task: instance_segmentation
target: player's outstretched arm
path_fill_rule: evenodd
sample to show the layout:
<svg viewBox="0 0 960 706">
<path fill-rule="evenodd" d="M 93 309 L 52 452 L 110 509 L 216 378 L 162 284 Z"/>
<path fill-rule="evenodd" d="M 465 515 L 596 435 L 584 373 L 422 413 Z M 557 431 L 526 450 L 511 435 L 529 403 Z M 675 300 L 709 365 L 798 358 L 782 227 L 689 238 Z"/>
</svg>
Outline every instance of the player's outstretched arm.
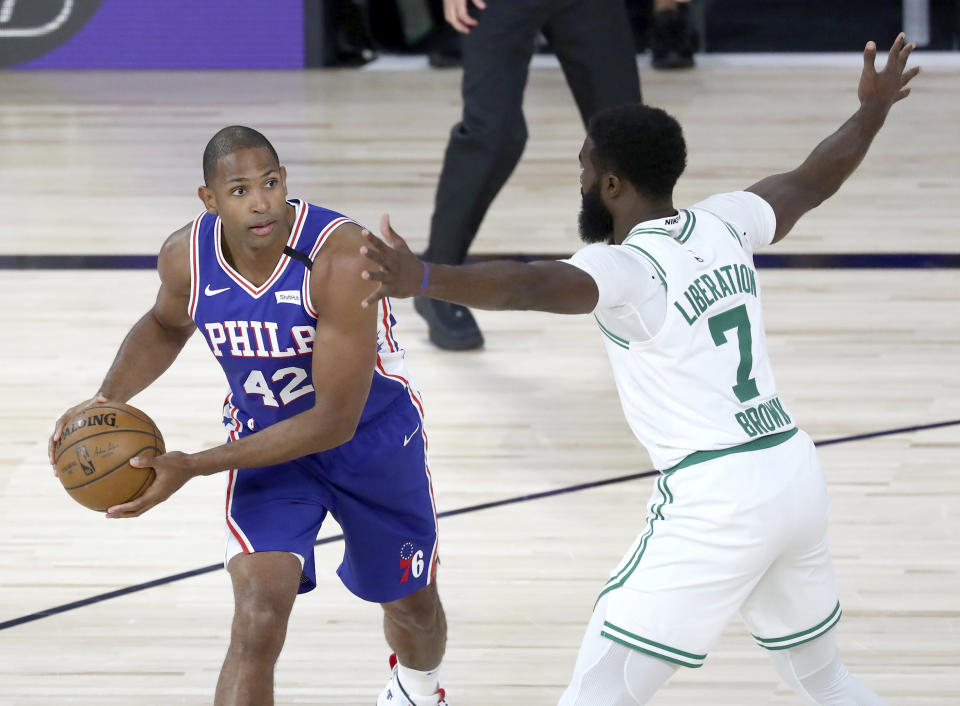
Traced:
<svg viewBox="0 0 960 706">
<path fill-rule="evenodd" d="M 864 51 L 864 64 L 857 93 L 861 103 L 859 110 L 833 134 L 820 143 L 802 164 L 793 171 L 768 177 L 745 189 L 760 196 L 770 204 L 776 215 L 776 230 L 773 243 L 783 239 L 802 215 L 833 195 L 862 161 L 874 137 L 881 128 L 892 105 L 908 96 L 911 89 L 906 85 L 921 71 L 919 66 L 906 70 L 906 63 L 916 45 L 906 42 L 902 32 L 891 46 L 884 68 L 878 72 L 875 67 L 876 47 L 874 42 L 868 42 Z"/>
<path fill-rule="evenodd" d="M 422 263 L 392 227 L 387 214 L 381 220 L 381 229 L 385 242 L 365 230 L 361 232 L 366 244 L 359 251 L 375 266 L 362 271 L 362 278 L 378 282 L 378 287 L 361 303 L 365 308 L 388 296 L 402 298 L 422 295 L 480 309 L 503 310 L 534 310 L 566 314 L 590 313 L 596 307 L 599 294 L 594 279 L 581 269 L 557 260 L 522 263 L 505 260 L 455 266 Z"/>
<path fill-rule="evenodd" d="M 48 443 L 48 454 L 51 465 L 55 464 L 55 449 L 67 420 L 87 406 L 108 401 L 126 402 L 153 382 L 171 365 L 196 327 L 188 314 L 190 286 L 189 263 L 189 240 L 191 229 L 190 224 L 172 234 L 162 246 L 158 259 L 158 267 L 161 283 L 155 304 L 131 329 L 125 338 L 95 397 L 71 408 L 58 419 Z"/>
</svg>

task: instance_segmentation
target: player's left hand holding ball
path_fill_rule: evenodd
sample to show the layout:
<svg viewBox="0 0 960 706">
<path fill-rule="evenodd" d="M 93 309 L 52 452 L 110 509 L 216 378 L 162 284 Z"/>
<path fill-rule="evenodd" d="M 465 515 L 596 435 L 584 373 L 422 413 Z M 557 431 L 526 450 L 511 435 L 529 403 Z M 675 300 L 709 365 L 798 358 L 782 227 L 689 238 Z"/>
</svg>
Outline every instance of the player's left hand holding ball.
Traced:
<svg viewBox="0 0 960 706">
<path fill-rule="evenodd" d="M 111 507 L 107 512 L 107 518 L 126 518 L 137 517 L 167 499 L 187 482 L 198 474 L 193 470 L 189 455 L 178 451 L 173 451 L 154 457 L 130 459 L 130 465 L 138 468 L 151 467 L 155 470 L 156 478 L 143 495 L 130 502 Z"/>
</svg>

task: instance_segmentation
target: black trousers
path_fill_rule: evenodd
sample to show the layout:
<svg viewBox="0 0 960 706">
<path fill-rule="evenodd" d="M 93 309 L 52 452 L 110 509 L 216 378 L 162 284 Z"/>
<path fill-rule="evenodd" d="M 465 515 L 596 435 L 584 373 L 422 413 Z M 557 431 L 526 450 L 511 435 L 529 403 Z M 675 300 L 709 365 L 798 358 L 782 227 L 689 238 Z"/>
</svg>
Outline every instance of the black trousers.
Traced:
<svg viewBox="0 0 960 706">
<path fill-rule="evenodd" d="M 425 261 L 456 265 L 463 261 L 489 206 L 518 163 L 528 135 L 521 104 L 537 34 L 542 30 L 554 49 L 585 124 L 600 109 L 641 100 L 634 42 L 623 0 L 486 0 L 487 8 L 481 12 L 470 6 L 479 23 L 462 41 L 463 69 L 463 117 L 452 129 L 439 182 Z M 571 144 L 571 164 L 578 146 Z"/>
</svg>

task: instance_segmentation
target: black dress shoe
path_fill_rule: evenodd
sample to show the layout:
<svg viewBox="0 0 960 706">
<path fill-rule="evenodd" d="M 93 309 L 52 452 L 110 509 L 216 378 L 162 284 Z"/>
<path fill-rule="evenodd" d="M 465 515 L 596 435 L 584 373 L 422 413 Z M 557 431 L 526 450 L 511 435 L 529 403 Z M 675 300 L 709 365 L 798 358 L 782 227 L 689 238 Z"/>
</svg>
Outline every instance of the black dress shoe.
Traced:
<svg viewBox="0 0 960 706">
<path fill-rule="evenodd" d="M 458 67 L 462 65 L 462 58 L 459 51 L 454 52 L 446 51 L 440 49 L 436 49 L 429 52 L 428 57 L 428 62 L 431 67 L 441 69 Z"/>
<path fill-rule="evenodd" d="M 426 297 L 414 297 L 414 308 L 428 323 L 430 340 L 439 348 L 447 350 L 467 350 L 479 348 L 483 345 L 484 339 L 470 311 L 466 307 Z"/>
</svg>

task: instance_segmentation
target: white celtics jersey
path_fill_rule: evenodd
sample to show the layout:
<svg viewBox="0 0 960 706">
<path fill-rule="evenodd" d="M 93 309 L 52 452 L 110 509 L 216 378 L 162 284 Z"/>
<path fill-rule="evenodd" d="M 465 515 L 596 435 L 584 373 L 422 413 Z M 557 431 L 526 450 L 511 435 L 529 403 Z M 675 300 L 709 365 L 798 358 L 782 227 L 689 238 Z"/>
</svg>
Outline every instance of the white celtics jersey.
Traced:
<svg viewBox="0 0 960 706">
<path fill-rule="evenodd" d="M 589 245 L 567 261 L 589 273 L 596 280 L 600 296 L 594 314 L 604 338 L 626 419 L 635 435 L 647 449 L 657 470 L 687 466 L 752 442 L 750 448 L 778 444 L 796 424 L 779 398 L 766 349 L 759 285 L 752 257 L 753 248 L 772 241 L 776 221 L 770 205 L 750 192 L 716 195 L 672 217 L 639 223 L 621 245 Z"/>
</svg>

